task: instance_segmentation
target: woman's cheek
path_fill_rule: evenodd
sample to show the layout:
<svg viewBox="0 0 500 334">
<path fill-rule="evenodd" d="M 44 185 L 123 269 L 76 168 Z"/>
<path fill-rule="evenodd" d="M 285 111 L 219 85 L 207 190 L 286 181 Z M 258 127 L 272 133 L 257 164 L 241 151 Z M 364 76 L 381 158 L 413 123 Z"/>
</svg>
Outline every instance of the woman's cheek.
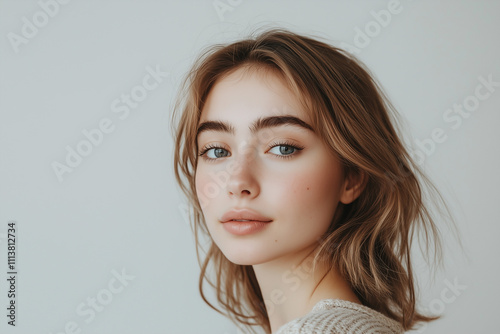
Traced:
<svg viewBox="0 0 500 334">
<path fill-rule="evenodd" d="M 312 189 L 311 180 L 312 175 L 306 173 L 302 170 L 295 170 L 290 172 L 281 174 L 279 180 L 281 181 L 272 188 L 275 192 L 271 198 L 274 198 L 279 201 L 280 205 L 276 207 L 288 208 L 291 212 L 300 213 L 311 204 L 311 191 L 307 189 Z"/>
<path fill-rule="evenodd" d="M 317 168 L 313 169 L 310 167 L 304 169 L 294 177 L 294 181 L 285 193 L 288 198 L 288 202 L 293 209 L 297 214 L 309 219 L 318 218 L 317 216 L 329 215 L 329 213 L 319 211 L 331 211 L 331 208 L 335 202 L 335 190 L 338 186 L 338 182 L 329 170 L 322 168 Z"/>
<path fill-rule="evenodd" d="M 214 194 L 216 194 L 217 190 L 211 183 L 210 177 L 202 169 L 198 169 L 196 175 L 195 183 L 196 187 L 196 191 L 200 205 L 202 209 L 206 208 L 210 203 L 210 201 L 214 198 Z"/>
</svg>

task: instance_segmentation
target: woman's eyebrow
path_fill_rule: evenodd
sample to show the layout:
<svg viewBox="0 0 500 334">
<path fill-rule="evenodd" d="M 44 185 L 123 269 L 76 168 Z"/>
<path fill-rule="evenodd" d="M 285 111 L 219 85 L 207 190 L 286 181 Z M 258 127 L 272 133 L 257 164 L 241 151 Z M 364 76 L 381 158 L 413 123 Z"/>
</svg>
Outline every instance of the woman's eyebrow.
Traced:
<svg viewBox="0 0 500 334">
<path fill-rule="evenodd" d="M 283 116 L 271 116 L 263 118 L 262 117 L 253 122 L 249 127 L 252 134 L 257 132 L 262 129 L 286 125 L 298 126 L 314 132 L 313 128 L 308 124 L 302 120 L 294 116 L 288 115 Z M 207 121 L 202 123 L 198 126 L 197 135 L 198 136 L 205 131 L 210 131 L 225 132 L 234 135 L 235 131 L 234 127 L 230 124 L 226 122 L 222 121 L 214 120 L 216 121 Z"/>
</svg>

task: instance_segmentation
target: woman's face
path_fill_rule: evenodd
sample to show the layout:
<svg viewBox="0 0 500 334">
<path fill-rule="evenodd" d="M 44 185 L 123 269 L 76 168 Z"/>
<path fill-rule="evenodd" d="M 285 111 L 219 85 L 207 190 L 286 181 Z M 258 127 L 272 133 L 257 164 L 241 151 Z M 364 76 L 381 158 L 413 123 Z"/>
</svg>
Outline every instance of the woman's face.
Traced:
<svg viewBox="0 0 500 334">
<path fill-rule="evenodd" d="M 288 256 L 298 255 L 316 246 L 318 241 L 330 224 L 338 203 L 344 192 L 344 176 L 339 160 L 323 143 L 311 128 L 310 118 L 278 76 L 269 72 L 240 69 L 215 83 L 202 110 L 197 139 L 199 154 L 196 170 L 196 190 L 210 235 L 223 253 L 231 262 L 242 265 L 255 265 Z M 222 222 L 230 218 L 269 221 L 264 223 Z M 246 209 L 253 211 L 254 217 L 240 213 Z M 232 210 L 236 210 L 236 215 L 226 214 Z"/>
</svg>

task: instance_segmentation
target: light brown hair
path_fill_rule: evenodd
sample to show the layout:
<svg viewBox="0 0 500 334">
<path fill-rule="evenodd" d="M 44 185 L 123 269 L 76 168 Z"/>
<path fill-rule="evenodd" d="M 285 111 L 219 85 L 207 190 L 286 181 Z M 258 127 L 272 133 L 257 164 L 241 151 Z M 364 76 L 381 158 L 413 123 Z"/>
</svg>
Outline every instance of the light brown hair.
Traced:
<svg viewBox="0 0 500 334">
<path fill-rule="evenodd" d="M 430 198 L 447 212 L 441 196 L 416 164 L 402 142 L 397 113 L 365 65 L 347 52 L 315 39 L 280 29 L 271 29 L 251 38 L 224 45 L 213 46 L 198 58 L 185 80 L 173 114 L 172 123 L 175 137 L 174 156 L 175 176 L 191 207 L 191 226 L 195 235 L 197 255 L 201 267 L 199 290 L 205 302 L 219 312 L 228 316 L 238 324 L 261 326 L 267 333 L 271 332 L 269 320 L 253 267 L 231 263 L 211 239 L 196 195 L 195 176 L 198 156 L 197 127 L 204 104 L 211 89 L 216 82 L 236 69 L 247 66 L 272 70 L 284 78 L 311 117 L 314 130 L 340 159 L 346 173 L 363 173 L 366 177 L 366 186 L 361 195 L 351 204 L 339 206 L 328 230 L 321 240 L 315 259 L 325 262 L 345 277 L 361 302 L 365 305 L 399 322 L 405 330 L 410 330 L 419 322 L 428 322 L 440 317 L 421 314 L 416 308 L 417 292 L 410 253 L 415 232 L 421 232 L 426 243 L 424 247 L 435 252 L 431 263 L 442 264 L 442 250 L 440 234 L 425 200 Z M 206 280 L 215 290 L 222 312 L 208 301 L 202 289 Z M 200 234 L 208 239 L 209 247 L 204 257 L 200 259 Z"/>
</svg>

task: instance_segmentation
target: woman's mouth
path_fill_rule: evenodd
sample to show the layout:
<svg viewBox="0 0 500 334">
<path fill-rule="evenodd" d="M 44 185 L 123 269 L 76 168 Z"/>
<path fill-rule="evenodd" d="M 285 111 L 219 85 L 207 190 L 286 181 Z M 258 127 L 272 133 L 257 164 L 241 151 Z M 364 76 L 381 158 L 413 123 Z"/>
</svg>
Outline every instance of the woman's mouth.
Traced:
<svg viewBox="0 0 500 334">
<path fill-rule="evenodd" d="M 231 220 L 224 223 L 223 222 L 223 226 L 225 230 L 233 234 L 238 235 L 246 235 L 258 232 L 265 228 L 270 222 L 257 221 L 245 220 Z"/>
<path fill-rule="evenodd" d="M 246 209 L 234 209 L 229 211 L 224 214 L 220 220 L 226 230 L 227 231 L 235 235 L 245 235 L 255 233 L 265 228 L 268 224 L 272 222 L 272 219 L 263 215 L 256 211 L 250 209 L 244 208 Z"/>
</svg>

